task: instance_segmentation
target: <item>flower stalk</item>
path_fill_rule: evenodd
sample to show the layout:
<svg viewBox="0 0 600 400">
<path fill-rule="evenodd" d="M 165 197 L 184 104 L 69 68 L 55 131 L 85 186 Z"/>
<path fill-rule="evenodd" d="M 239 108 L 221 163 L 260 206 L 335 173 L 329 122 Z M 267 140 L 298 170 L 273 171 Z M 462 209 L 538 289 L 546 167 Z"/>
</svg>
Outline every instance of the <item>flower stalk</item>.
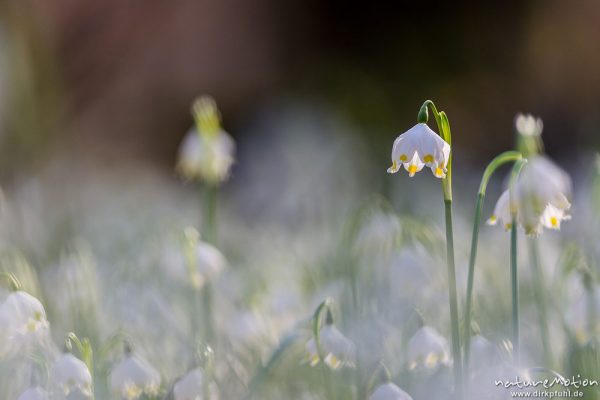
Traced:
<svg viewBox="0 0 600 400">
<path fill-rule="evenodd" d="M 516 364 L 520 363 L 520 333 L 519 310 L 519 296 L 517 262 L 517 207 L 515 199 L 514 186 L 522 169 L 527 162 L 527 159 L 520 159 L 514 165 L 512 171 L 509 185 L 510 207 L 512 222 L 510 228 L 510 265 L 511 287 L 512 309 L 512 339 Z"/>
<path fill-rule="evenodd" d="M 465 377 L 469 375 L 470 342 L 471 334 L 472 301 L 475 271 L 475 266 L 477 254 L 479 231 L 480 227 L 482 210 L 484 202 L 487 186 L 494 172 L 504 164 L 522 159 L 521 153 L 514 151 L 506 151 L 495 157 L 488 165 L 485 170 L 480 183 L 475 209 L 469 264 L 464 320 L 464 338 L 463 342 L 464 352 L 464 369 Z"/>
<path fill-rule="evenodd" d="M 450 153 L 447 165 L 446 175 L 442 180 L 444 202 L 446 233 L 446 245 L 449 293 L 449 302 L 451 322 L 453 357 L 454 361 L 453 372 L 454 370 L 455 389 L 457 398 L 462 398 L 463 394 L 463 367 L 460 340 L 459 327 L 458 307 L 455 265 L 452 211 L 452 154 Z M 439 112 L 431 100 L 426 100 L 423 104 L 419 112 L 418 117 L 419 122 L 427 122 L 427 110 L 429 106 L 432 109 L 434 117 L 438 126 L 439 134 L 446 143 L 451 146 L 451 133 L 449 121 L 445 112 Z"/>
<path fill-rule="evenodd" d="M 553 357 L 549 337 L 548 316 L 542 269 L 540 263 L 540 258 L 538 245 L 536 236 L 529 238 L 529 252 L 531 265 L 533 274 L 534 296 L 538 311 L 539 325 L 540 332 L 545 365 L 549 368 L 552 368 L 553 364 Z"/>
</svg>

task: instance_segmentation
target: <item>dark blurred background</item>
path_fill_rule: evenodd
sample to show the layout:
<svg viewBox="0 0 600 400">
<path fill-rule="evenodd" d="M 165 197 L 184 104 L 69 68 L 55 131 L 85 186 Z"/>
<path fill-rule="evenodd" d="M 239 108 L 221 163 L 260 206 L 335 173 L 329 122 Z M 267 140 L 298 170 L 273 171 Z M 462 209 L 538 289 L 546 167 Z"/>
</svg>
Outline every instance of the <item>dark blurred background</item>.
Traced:
<svg viewBox="0 0 600 400">
<path fill-rule="evenodd" d="M 73 0 L 4 0 L 0 6 L 0 173 L 7 180 L 19 170 L 40 168 L 50 157 L 66 153 L 76 162 L 104 163 L 148 162 L 171 170 L 179 142 L 192 122 L 188 107 L 195 96 L 206 93 L 214 95 L 222 110 L 226 128 L 236 138 L 242 151 L 249 128 L 260 115 L 290 101 L 306 102 L 351 121 L 372 146 L 368 152 L 388 155 L 394 135 L 414 124 L 420 103 L 429 97 L 450 115 L 456 145 L 468 163 L 483 164 L 497 152 L 510 148 L 513 140 L 512 122 L 516 111 L 531 112 L 544 118 L 546 151 L 558 157 L 581 156 L 598 148 L 600 123 L 600 3 L 596 0 L 569 1 L 439 2 L 401 1 L 385 3 L 312 0 L 178 0 L 162 1 L 106 0 L 91 2 Z"/>
</svg>

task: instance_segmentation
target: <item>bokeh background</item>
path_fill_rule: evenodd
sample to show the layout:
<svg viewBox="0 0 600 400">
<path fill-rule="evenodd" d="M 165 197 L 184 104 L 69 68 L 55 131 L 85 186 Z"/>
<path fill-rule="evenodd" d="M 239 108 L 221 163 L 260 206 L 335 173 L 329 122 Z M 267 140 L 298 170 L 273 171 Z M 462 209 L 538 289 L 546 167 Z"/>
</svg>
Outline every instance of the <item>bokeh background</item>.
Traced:
<svg viewBox="0 0 600 400">
<path fill-rule="evenodd" d="M 157 2 L 106 0 L 100 2 L 22 0 L 1 2 L 0 12 L 0 175 L 6 183 L 22 172 L 44 168 L 49 160 L 62 159 L 69 165 L 91 165 L 97 169 L 128 165 L 149 165 L 171 172 L 178 144 L 192 122 L 188 107 L 194 97 L 205 92 L 215 97 L 223 112 L 226 127 L 238 141 L 239 154 L 243 155 L 269 119 L 276 118 L 291 107 L 307 107 L 314 112 L 330 114 L 352 126 L 352 134 L 364 139 L 365 156 L 377 157 L 385 168 L 393 135 L 412 124 L 421 101 L 430 97 L 450 115 L 455 138 L 455 154 L 461 152 L 460 163 L 482 164 L 513 143 L 512 119 L 517 111 L 536 113 L 545 120 L 544 138 L 548 153 L 558 158 L 575 158 L 598 146 L 600 121 L 600 48 L 600 5 L 596 0 L 558 1 L 455 2 L 427 3 L 415 1 L 382 2 L 238 0 L 178 0 Z"/>
</svg>

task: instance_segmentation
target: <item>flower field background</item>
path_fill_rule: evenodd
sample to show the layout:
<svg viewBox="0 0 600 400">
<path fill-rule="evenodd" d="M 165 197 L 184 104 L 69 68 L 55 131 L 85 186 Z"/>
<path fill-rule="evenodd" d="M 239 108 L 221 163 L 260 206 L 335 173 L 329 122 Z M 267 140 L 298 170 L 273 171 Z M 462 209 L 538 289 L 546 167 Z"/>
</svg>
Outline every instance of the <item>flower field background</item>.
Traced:
<svg viewBox="0 0 600 400">
<path fill-rule="evenodd" d="M 346 400 L 511 399 L 517 393 L 553 393 L 554 398 L 600 399 L 600 248 L 600 162 L 596 102 L 600 89 L 593 78 L 595 56 L 584 57 L 577 71 L 554 59 L 540 43 L 555 43 L 558 54 L 589 54 L 585 40 L 599 32 L 571 21 L 599 14 L 599 8 L 585 2 L 567 11 L 558 3 L 522 6 L 522 60 L 529 60 L 512 75 L 498 77 L 515 66 L 508 61 L 496 70 L 479 64 L 465 76 L 438 62 L 398 39 L 389 39 L 414 61 L 387 86 L 384 53 L 373 55 L 373 70 L 354 60 L 362 47 L 307 41 L 296 49 L 311 60 L 302 73 L 271 60 L 286 57 L 266 38 L 294 45 L 282 30 L 262 31 L 257 23 L 284 12 L 262 5 L 252 18 L 238 16 L 226 6 L 196 6 L 174 1 L 171 15 L 149 6 L 141 15 L 164 15 L 156 29 L 165 34 L 165 44 L 155 40 L 158 49 L 172 49 L 172 65 L 165 53 L 155 58 L 132 32 L 145 32 L 143 24 L 122 36 L 138 53 L 123 57 L 112 80 L 93 80 L 95 73 L 110 71 L 110 50 L 79 52 L 79 43 L 106 44 L 102 38 L 121 37 L 118 12 L 106 15 L 106 26 L 87 37 L 79 24 L 100 14 L 59 5 L 34 6 L 31 2 L 0 7 L 0 309 L 0 399 L 248 400 L 253 399 Z M 204 22 L 239 19 L 229 35 L 212 41 L 211 24 L 201 33 L 185 19 L 189 15 L 207 15 Z M 339 39 L 341 23 L 325 8 L 306 9 L 291 1 L 290 5 L 332 22 L 324 37 Z M 567 36 L 582 45 L 571 48 L 543 29 L 553 22 L 574 27 Z M 469 48 L 469 24 L 463 23 L 464 36 L 447 39 L 458 66 L 458 49 Z M 379 31 L 367 23 L 368 33 L 418 37 L 409 27 Z M 484 20 L 493 20 L 482 5 L 473 11 Z M 547 63 L 546 71 L 532 65 L 537 57 Z M 350 5 L 344 18 L 359 18 Z M 253 55 L 237 44 L 242 36 Z M 415 10 L 406 4 L 400 20 Z M 231 59 L 212 50 L 213 42 Z M 172 26 L 188 26 L 183 34 Z M 510 44 L 497 45 L 509 53 Z"/>
</svg>

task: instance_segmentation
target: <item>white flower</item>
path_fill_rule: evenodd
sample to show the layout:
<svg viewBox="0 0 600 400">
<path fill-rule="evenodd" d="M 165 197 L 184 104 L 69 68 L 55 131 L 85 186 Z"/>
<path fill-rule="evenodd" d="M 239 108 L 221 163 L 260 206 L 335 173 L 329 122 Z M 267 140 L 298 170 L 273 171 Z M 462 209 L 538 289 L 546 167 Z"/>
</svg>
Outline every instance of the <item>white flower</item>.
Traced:
<svg viewBox="0 0 600 400">
<path fill-rule="evenodd" d="M 23 392 L 18 398 L 17 400 L 48 400 L 48 394 L 46 391 L 39 387 L 32 387 Z"/>
<path fill-rule="evenodd" d="M 0 338 L 2 342 L 0 345 L 0 356 L 4 355 L 23 346 L 34 342 L 38 342 L 48 334 L 49 326 L 44 308 L 40 301 L 33 296 L 23 291 L 15 291 L 10 294 L 0 306 Z"/>
<path fill-rule="evenodd" d="M 427 369 L 432 369 L 442 364 L 446 364 L 449 359 L 448 345 L 446 340 L 434 329 L 427 326 L 423 326 L 415 333 L 409 341 L 407 351 L 409 366 L 410 370 L 420 367 L 424 367 Z"/>
<path fill-rule="evenodd" d="M 319 335 L 320 346 L 323 353 L 325 364 L 332 369 L 337 369 L 343 366 L 354 366 L 356 359 L 356 352 L 354 343 L 343 335 L 333 324 L 328 324 L 320 330 Z M 306 343 L 306 350 L 308 353 L 308 360 L 311 366 L 317 365 L 320 360 L 317 347 L 313 337 Z"/>
<path fill-rule="evenodd" d="M 204 397 L 204 392 L 206 383 L 205 378 L 205 373 L 200 367 L 189 372 L 177 382 L 174 386 L 173 392 L 175 400 L 206 400 Z M 210 400 L 218 400 L 216 385 L 211 384 L 209 388 Z"/>
<path fill-rule="evenodd" d="M 393 383 L 389 382 L 378 387 L 369 398 L 369 400 L 412 400 L 412 398 L 409 394 L 405 392 Z"/>
<path fill-rule="evenodd" d="M 414 176 L 418 172 L 425 166 L 429 167 L 437 178 L 444 178 L 447 172 L 446 168 L 450 157 L 450 145 L 432 130 L 424 123 L 419 123 L 401 135 L 394 141 L 392 153 L 392 165 L 388 170 L 389 173 L 396 173 L 402 164 L 408 172 L 410 177 Z"/>
<path fill-rule="evenodd" d="M 515 118 L 515 126 L 518 133 L 524 136 L 540 136 L 543 129 L 543 123 L 540 118 L 536 118 L 529 114 L 524 115 L 519 113 Z"/>
<path fill-rule="evenodd" d="M 134 400 L 145 394 L 148 395 L 156 395 L 159 390 L 161 381 L 160 374 L 150 365 L 145 361 L 133 355 L 128 355 L 111 371 L 110 378 L 111 393 L 123 399 Z"/>
<path fill-rule="evenodd" d="M 204 180 L 213 183 L 221 182 L 227 179 L 231 168 L 234 162 L 233 154 L 235 149 L 235 144 L 233 140 L 226 132 L 222 131 L 216 136 L 212 137 L 205 137 L 201 135 L 195 130 L 191 130 L 186 135 L 183 140 L 179 150 L 178 163 L 178 170 L 186 178 L 191 179 Z"/>
<path fill-rule="evenodd" d="M 218 275 L 226 267 L 226 260 L 222 253 L 215 247 L 207 242 L 201 241 L 199 233 L 193 228 L 187 228 L 185 232 L 186 240 L 186 253 L 188 272 L 188 277 L 195 288 L 201 288 L 205 283 Z"/>
<path fill-rule="evenodd" d="M 58 358 L 53 365 L 50 372 L 51 381 L 55 392 L 57 395 L 66 397 L 72 393 L 79 393 L 85 396 L 91 396 L 92 384 L 92 377 L 85 363 L 69 353 L 65 353 Z"/>
<path fill-rule="evenodd" d="M 544 156 L 532 156 L 524 167 L 516 183 L 515 188 L 516 198 L 522 211 L 523 224 L 526 230 L 536 228 L 539 223 L 540 218 L 549 204 L 560 210 L 567 211 L 571 206 L 569 199 L 571 197 L 572 187 L 570 178 L 566 172 L 564 171 L 548 158 Z"/>
<path fill-rule="evenodd" d="M 193 106 L 193 111 L 196 122 L 196 127 L 188 132 L 182 142 L 179 151 L 177 168 L 182 175 L 189 179 L 205 180 L 210 183 L 219 183 L 227 179 L 231 167 L 234 162 L 235 143 L 227 133 L 221 129 L 219 114 L 213 99 L 206 97 L 196 100 Z"/>
<path fill-rule="evenodd" d="M 510 204 L 510 195 L 509 190 L 505 190 L 498 199 L 494 209 L 494 211 L 487 221 L 487 225 L 496 225 L 500 221 L 505 230 L 510 230 L 512 226 L 512 216 Z"/>
<path fill-rule="evenodd" d="M 534 156 L 525 166 L 515 184 L 512 209 L 516 212 L 517 221 L 525 230 L 527 234 L 539 234 L 543 228 L 558 230 L 561 226 L 561 222 L 570 219 L 568 211 L 571 206 L 569 199 L 571 195 L 571 182 L 569 176 L 545 156 Z M 487 223 L 494 226 L 499 220 L 507 231 L 512 225 L 512 217 L 509 191 L 505 190 L 498 200 L 493 215 L 488 219 Z"/>
</svg>

